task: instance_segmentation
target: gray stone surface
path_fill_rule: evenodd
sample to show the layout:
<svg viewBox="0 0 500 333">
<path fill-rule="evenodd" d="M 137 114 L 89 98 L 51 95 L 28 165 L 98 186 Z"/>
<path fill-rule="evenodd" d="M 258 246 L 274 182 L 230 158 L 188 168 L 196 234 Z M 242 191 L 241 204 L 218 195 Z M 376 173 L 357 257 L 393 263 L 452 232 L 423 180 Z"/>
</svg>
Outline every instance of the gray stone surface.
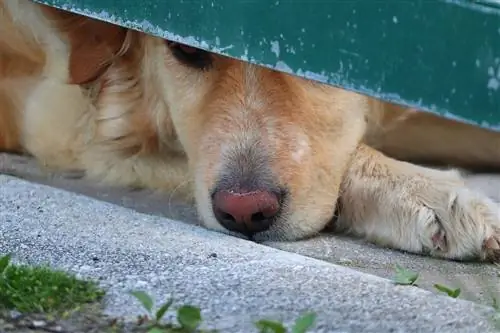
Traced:
<svg viewBox="0 0 500 333">
<path fill-rule="evenodd" d="M 252 321 L 263 317 L 282 320 L 289 322 L 305 311 L 313 310 L 319 314 L 316 332 L 492 332 L 491 309 L 469 302 L 436 295 L 418 288 L 394 286 L 390 281 L 352 269 L 213 232 L 196 226 L 138 212 L 69 192 L 0 175 L 0 252 L 13 252 L 19 261 L 36 264 L 45 263 L 74 272 L 82 276 L 97 278 L 109 291 L 106 299 L 107 313 L 128 316 L 137 314 L 142 310 L 126 292 L 135 289 L 145 290 L 161 301 L 172 295 L 181 302 L 201 307 L 208 326 L 220 329 L 224 332 L 252 332 Z"/>
<path fill-rule="evenodd" d="M 459 297 L 489 305 L 494 297 L 500 300 L 500 270 L 497 266 L 473 263 L 460 263 L 434 259 L 372 246 L 361 241 L 324 233 L 322 236 L 305 241 L 288 243 L 270 243 L 266 245 L 345 266 L 364 272 L 391 279 L 394 274 L 394 265 L 397 264 L 420 273 L 419 287 L 438 293 L 432 285 L 439 283 L 455 288 L 461 287 L 462 293 Z M 14 175 L 25 179 L 82 194 L 151 215 L 162 216 L 192 224 L 197 224 L 196 215 L 192 207 L 176 200 L 175 195 L 154 193 L 146 190 L 133 190 L 100 186 L 78 178 L 74 174 L 64 175 L 50 173 L 42 169 L 30 158 L 5 154 L 0 154 L 0 172 Z M 469 185 L 486 193 L 500 202 L 500 175 L 471 175 L 467 177 Z"/>
</svg>

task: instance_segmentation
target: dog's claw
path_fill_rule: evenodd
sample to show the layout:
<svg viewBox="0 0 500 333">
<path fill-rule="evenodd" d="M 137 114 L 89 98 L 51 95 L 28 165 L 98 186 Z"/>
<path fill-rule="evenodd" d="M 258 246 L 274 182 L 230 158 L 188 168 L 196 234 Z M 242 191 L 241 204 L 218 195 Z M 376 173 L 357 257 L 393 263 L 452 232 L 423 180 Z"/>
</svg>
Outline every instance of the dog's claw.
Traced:
<svg viewBox="0 0 500 333">
<path fill-rule="evenodd" d="M 446 235 L 444 230 L 440 229 L 437 233 L 432 236 L 432 240 L 433 244 L 435 250 L 446 251 L 448 250 L 448 247 Z"/>
<path fill-rule="evenodd" d="M 486 254 L 486 258 L 494 263 L 500 263 L 500 238 L 496 237 L 497 236 L 492 236 L 485 241 L 483 246 Z"/>
<path fill-rule="evenodd" d="M 484 245 L 485 249 L 490 250 L 500 250 L 500 247 L 499 240 L 498 240 L 494 237 L 490 237 L 490 238 L 486 240 Z"/>
</svg>

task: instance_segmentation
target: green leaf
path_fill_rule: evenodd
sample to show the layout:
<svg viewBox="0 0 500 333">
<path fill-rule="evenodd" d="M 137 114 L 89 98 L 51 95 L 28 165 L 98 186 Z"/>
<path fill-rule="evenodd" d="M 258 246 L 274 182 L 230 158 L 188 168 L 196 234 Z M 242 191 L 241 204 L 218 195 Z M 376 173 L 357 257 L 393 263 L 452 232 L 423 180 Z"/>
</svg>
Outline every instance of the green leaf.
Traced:
<svg viewBox="0 0 500 333">
<path fill-rule="evenodd" d="M 130 294 L 140 301 L 144 308 L 151 314 L 152 312 L 153 305 L 153 301 L 151 297 L 146 293 L 142 291 L 134 291 L 130 292 Z"/>
<path fill-rule="evenodd" d="M 0 274 L 4 273 L 4 272 L 9 264 L 11 259 L 11 254 L 8 254 L 1 257 L 0 258 Z"/>
<path fill-rule="evenodd" d="M 157 322 L 161 320 L 167 311 L 173 303 L 173 299 L 171 299 L 168 301 L 159 308 L 156 312 L 156 320 Z"/>
<path fill-rule="evenodd" d="M 450 296 L 454 298 L 458 298 L 459 297 L 461 293 L 461 289 L 459 288 L 457 288 L 457 290 L 456 288 Z"/>
<path fill-rule="evenodd" d="M 434 284 L 435 289 L 436 289 L 441 292 L 448 294 L 448 296 L 453 297 L 451 298 L 456 298 L 460 295 L 461 291 L 461 289 L 460 288 L 454 289 L 452 289 L 446 286 L 438 284 Z"/>
<path fill-rule="evenodd" d="M 258 328 L 260 333 L 286 333 L 286 328 L 280 323 L 275 321 L 267 320 L 260 320 L 255 324 L 257 328 Z"/>
<path fill-rule="evenodd" d="M 292 333 L 304 333 L 313 326 L 314 323 L 316 318 L 316 314 L 312 313 L 308 313 L 297 319 L 292 329 Z"/>
<path fill-rule="evenodd" d="M 160 328 L 156 327 L 153 327 L 146 332 L 148 333 L 166 333 L 166 331 Z"/>
<path fill-rule="evenodd" d="M 415 272 L 405 269 L 398 265 L 396 265 L 395 269 L 396 273 L 395 276 L 394 281 L 396 284 L 405 285 L 411 285 L 416 286 L 416 282 L 419 277 L 419 273 Z"/>
<path fill-rule="evenodd" d="M 190 331 L 194 331 L 200 325 L 201 321 L 201 312 L 199 308 L 191 306 L 185 305 L 178 309 L 177 316 L 177 321 L 181 324 L 182 328 L 187 329 Z"/>
</svg>

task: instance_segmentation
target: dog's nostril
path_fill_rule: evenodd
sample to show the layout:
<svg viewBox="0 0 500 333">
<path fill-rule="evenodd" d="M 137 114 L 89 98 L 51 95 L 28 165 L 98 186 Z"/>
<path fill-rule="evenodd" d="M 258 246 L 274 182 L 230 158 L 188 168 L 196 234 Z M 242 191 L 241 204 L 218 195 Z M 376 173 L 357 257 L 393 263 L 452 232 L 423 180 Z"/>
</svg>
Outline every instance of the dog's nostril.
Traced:
<svg viewBox="0 0 500 333">
<path fill-rule="evenodd" d="M 217 191 L 213 196 L 213 202 L 212 200 L 214 214 L 216 218 L 222 226 L 229 230 L 249 235 L 269 229 L 278 214 L 280 210 L 280 197 L 276 194 L 270 191 L 235 192 L 233 191 Z"/>
<path fill-rule="evenodd" d="M 231 222 L 235 222 L 235 220 L 233 216 L 227 213 L 221 211 L 217 214 L 219 215 L 221 219 L 226 220 Z"/>
<path fill-rule="evenodd" d="M 260 212 L 258 213 L 256 213 L 251 216 L 251 220 L 256 222 L 260 222 L 265 220 L 268 218 L 264 216 L 264 213 Z"/>
</svg>

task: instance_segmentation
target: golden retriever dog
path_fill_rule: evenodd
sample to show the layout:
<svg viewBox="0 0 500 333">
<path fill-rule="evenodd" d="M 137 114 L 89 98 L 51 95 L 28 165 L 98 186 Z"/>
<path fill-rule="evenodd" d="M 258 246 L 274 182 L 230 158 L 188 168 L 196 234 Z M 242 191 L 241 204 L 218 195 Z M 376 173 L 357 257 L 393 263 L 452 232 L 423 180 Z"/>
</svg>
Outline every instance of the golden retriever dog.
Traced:
<svg viewBox="0 0 500 333">
<path fill-rule="evenodd" d="M 180 193 L 195 203 L 204 227 L 255 241 L 291 241 L 313 236 L 332 223 L 334 229 L 386 247 L 455 260 L 500 261 L 500 206 L 482 194 L 467 188 L 458 170 L 466 168 L 500 168 L 500 134 L 373 99 L 359 94 L 268 69 L 85 17 L 61 11 L 25 0 L 2 0 L 0 4 L 0 150 L 33 155 L 42 165 L 58 170 L 81 170 L 91 180 L 115 185 L 140 187 Z M 427 168 L 415 162 L 428 163 L 454 168 L 447 170 Z"/>
</svg>

